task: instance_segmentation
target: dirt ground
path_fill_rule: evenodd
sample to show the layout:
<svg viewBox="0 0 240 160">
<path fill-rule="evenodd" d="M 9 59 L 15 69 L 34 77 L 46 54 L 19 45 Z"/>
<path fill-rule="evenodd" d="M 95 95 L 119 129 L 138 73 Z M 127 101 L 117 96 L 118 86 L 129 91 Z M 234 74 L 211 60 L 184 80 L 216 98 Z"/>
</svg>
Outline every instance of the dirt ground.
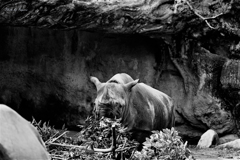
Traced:
<svg viewBox="0 0 240 160">
<path fill-rule="evenodd" d="M 203 149 L 197 149 L 193 146 L 189 148 L 191 150 L 192 154 L 196 160 L 240 160 L 240 150 L 232 149 L 226 149 L 228 148 L 222 149 L 211 148 Z"/>
</svg>

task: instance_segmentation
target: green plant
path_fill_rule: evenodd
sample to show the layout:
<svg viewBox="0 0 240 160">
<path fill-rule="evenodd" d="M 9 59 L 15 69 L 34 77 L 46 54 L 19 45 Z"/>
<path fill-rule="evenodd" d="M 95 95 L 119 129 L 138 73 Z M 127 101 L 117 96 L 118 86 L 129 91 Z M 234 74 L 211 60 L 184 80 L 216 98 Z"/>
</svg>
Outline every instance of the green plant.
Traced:
<svg viewBox="0 0 240 160">
<path fill-rule="evenodd" d="M 33 119 L 32 123 L 38 130 L 44 141 L 51 156 L 52 160 L 63 159 L 85 160 L 96 159 L 100 160 L 103 159 L 112 159 L 112 152 L 104 153 L 99 152 L 95 152 L 90 148 L 109 148 L 112 144 L 112 125 L 115 124 L 116 142 L 116 152 L 115 156 L 119 159 L 119 156 L 126 159 L 137 160 L 191 160 L 195 159 L 190 155 L 190 150 L 186 147 L 188 143 L 183 143 L 178 133 L 174 128 L 170 129 L 165 129 L 162 131 L 153 131 L 153 133 L 143 144 L 143 148 L 141 152 L 135 152 L 136 145 L 138 144 L 134 141 L 129 140 L 129 135 L 124 132 L 124 128 L 118 120 L 113 121 L 107 118 L 103 118 L 99 120 L 97 120 L 92 117 L 88 117 L 85 124 L 81 126 L 82 130 L 77 134 L 77 137 L 73 138 L 68 136 L 65 128 L 60 131 L 56 130 L 47 123 L 37 122 Z M 78 146 L 87 146 L 88 150 L 78 148 Z"/>
<path fill-rule="evenodd" d="M 183 142 L 180 136 L 178 136 L 178 132 L 173 128 L 169 129 L 163 129 L 163 131 L 153 131 L 153 134 L 149 137 L 151 138 L 146 138 L 146 140 L 143 144 L 143 148 L 141 152 L 136 152 L 134 155 L 134 159 L 143 160 L 157 160 L 161 159 L 162 160 L 188 160 L 193 159 L 190 154 L 190 150 L 186 147 L 188 142 L 184 143 Z"/>
<path fill-rule="evenodd" d="M 51 138 L 53 136 L 58 133 L 58 131 L 49 125 L 49 121 L 48 123 L 44 122 L 42 123 L 41 119 L 38 123 L 32 116 L 33 121 L 32 119 L 32 122 L 31 122 L 34 127 L 36 127 L 36 129 L 37 129 L 39 133 L 42 138 L 43 141 L 45 142 Z"/>
</svg>

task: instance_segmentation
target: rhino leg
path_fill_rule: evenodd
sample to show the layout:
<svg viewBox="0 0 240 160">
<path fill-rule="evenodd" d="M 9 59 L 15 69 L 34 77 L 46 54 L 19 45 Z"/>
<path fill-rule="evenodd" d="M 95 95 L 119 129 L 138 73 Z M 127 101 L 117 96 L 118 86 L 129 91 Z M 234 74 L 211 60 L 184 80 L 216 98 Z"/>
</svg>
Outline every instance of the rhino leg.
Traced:
<svg viewBox="0 0 240 160">
<path fill-rule="evenodd" d="M 138 151 L 141 151 L 143 146 L 143 142 L 147 141 L 146 140 L 146 138 L 151 137 L 149 136 L 153 133 L 149 131 L 139 130 L 135 130 L 131 132 L 130 133 L 131 137 L 129 138 L 132 140 L 137 140 L 135 141 L 139 142 L 139 146 L 137 148 Z"/>
</svg>

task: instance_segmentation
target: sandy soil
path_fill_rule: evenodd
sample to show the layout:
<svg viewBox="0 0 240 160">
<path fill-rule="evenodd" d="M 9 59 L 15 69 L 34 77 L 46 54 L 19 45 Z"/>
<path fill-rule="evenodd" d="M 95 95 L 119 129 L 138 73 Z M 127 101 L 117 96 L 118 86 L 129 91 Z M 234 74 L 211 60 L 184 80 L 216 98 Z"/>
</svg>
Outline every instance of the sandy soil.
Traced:
<svg viewBox="0 0 240 160">
<path fill-rule="evenodd" d="M 196 160 L 240 160 L 240 150 L 232 149 L 219 149 L 213 148 L 201 149 L 197 149 L 194 147 L 190 147 L 189 149 L 191 150 L 192 154 Z"/>
</svg>

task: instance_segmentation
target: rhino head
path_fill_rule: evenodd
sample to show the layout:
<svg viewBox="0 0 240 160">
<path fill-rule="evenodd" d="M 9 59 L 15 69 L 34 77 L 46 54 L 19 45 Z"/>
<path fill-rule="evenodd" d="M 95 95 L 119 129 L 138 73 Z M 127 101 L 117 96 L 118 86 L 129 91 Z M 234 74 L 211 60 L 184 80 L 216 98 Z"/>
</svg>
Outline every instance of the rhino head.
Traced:
<svg viewBox="0 0 240 160">
<path fill-rule="evenodd" d="M 125 84 L 116 82 L 117 81 L 111 82 L 102 83 L 95 77 L 91 77 L 90 79 L 94 84 L 96 86 L 97 92 L 97 96 L 95 100 L 94 112 L 95 112 L 98 117 L 117 118 L 122 118 L 122 114 L 123 112 L 126 108 L 128 104 L 129 99 L 131 92 L 132 87 L 133 87 L 137 84 L 139 80 L 138 79 Z"/>
</svg>

